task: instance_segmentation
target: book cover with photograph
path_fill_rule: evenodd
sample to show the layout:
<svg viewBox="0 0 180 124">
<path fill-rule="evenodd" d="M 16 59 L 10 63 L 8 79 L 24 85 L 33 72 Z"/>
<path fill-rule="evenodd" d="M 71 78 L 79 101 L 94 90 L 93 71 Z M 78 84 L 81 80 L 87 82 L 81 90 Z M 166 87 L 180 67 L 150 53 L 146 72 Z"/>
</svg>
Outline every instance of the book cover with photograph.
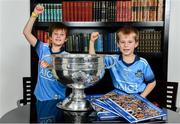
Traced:
<svg viewBox="0 0 180 124">
<path fill-rule="evenodd" d="M 97 113 L 97 117 L 98 116 L 100 120 L 109 120 L 116 119 L 120 117 L 114 110 L 105 103 L 102 101 L 98 100 L 99 98 L 103 96 L 104 95 L 99 95 L 99 94 L 97 95 L 89 95 L 85 98 L 88 100 L 89 100 L 93 108 Z"/>
<path fill-rule="evenodd" d="M 168 115 L 162 110 L 156 106 L 146 99 L 142 97 L 138 94 L 127 94 L 123 92 L 115 90 L 117 91 L 113 92 L 119 94 L 115 97 L 111 97 L 104 100 L 104 102 L 108 104 L 112 109 L 123 116 L 127 121 L 131 123 L 143 121 L 148 120 L 155 118 L 159 118 L 160 117 Z"/>
</svg>

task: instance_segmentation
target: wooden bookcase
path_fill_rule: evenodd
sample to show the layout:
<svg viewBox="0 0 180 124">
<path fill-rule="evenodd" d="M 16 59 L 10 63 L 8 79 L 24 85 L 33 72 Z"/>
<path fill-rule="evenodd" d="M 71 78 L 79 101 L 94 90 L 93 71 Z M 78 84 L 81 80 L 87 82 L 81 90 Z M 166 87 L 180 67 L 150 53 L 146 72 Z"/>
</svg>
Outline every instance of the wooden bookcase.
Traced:
<svg viewBox="0 0 180 124">
<path fill-rule="evenodd" d="M 74 12 L 74 11 L 79 11 L 79 6 L 75 3 L 84 5 L 87 1 L 92 3 L 92 18 L 95 14 L 95 8 L 98 13 L 108 12 L 103 6 L 101 1 L 95 5 L 97 1 L 91 0 L 68 0 L 64 1 L 56 0 L 30 0 L 30 8 L 31 12 L 32 12 L 36 4 L 40 3 L 44 5 L 50 6 L 50 10 L 55 12 L 56 4 L 61 4 L 62 10 L 61 15 L 69 14 L 66 19 L 70 16 L 73 16 L 73 18 L 70 17 L 70 21 L 63 21 L 63 16 L 60 20 L 70 28 L 70 36 L 74 33 L 90 33 L 93 31 L 98 31 L 101 33 L 106 33 L 108 32 L 113 33 L 119 28 L 123 26 L 133 26 L 137 28 L 141 31 L 145 30 L 142 34 L 142 38 L 146 39 L 146 30 L 149 31 L 149 30 L 154 33 L 150 33 L 150 36 L 157 33 L 153 31 L 160 31 L 160 39 L 158 42 L 158 47 L 160 47 L 158 52 L 154 51 L 149 52 L 145 51 L 138 51 L 139 55 L 147 59 L 153 70 L 155 74 L 157 81 L 157 85 L 151 98 L 154 99 L 164 96 L 162 95 L 158 95 L 159 90 L 157 89 L 163 84 L 158 82 L 167 82 L 168 51 L 169 25 L 170 4 L 170 0 L 127 0 L 128 2 L 132 2 L 131 8 L 132 12 L 142 12 L 138 15 L 144 16 L 137 19 L 127 20 L 121 21 L 117 21 L 116 17 L 113 21 L 103 20 L 97 20 L 93 18 L 89 19 L 91 21 L 85 20 L 87 21 L 72 21 L 78 14 Z M 96 85 L 87 89 L 86 93 L 104 93 L 109 91 L 113 88 L 111 82 L 111 78 L 107 70 L 104 78 Z M 158 18 L 158 15 L 157 15 L 159 7 L 158 4 L 159 1 L 163 1 L 162 12 L 162 19 L 147 19 L 145 21 L 142 17 L 146 16 L 145 9 L 141 6 L 145 6 L 143 1 L 148 1 L 146 2 L 154 1 L 154 4 L 145 4 L 149 6 L 149 15 L 151 10 L 157 12 L 155 13 L 151 13 L 151 16 L 155 16 Z M 49 25 L 58 19 L 57 18 L 48 20 L 44 19 L 45 18 L 48 18 L 48 14 L 44 18 L 43 16 L 44 21 L 36 21 L 33 28 L 33 33 L 37 35 L 37 30 L 42 30 L 47 31 Z M 36 81 L 37 73 L 37 63 L 38 61 L 37 56 L 32 47 L 31 49 L 31 76 L 35 82 Z M 111 0 L 106 0 L 105 4 L 107 4 L 106 6 L 112 5 L 117 6 L 117 2 L 122 1 L 120 0 L 116 0 L 113 4 Z M 107 54 L 118 54 L 118 51 L 102 51 L 96 53 Z M 70 51 L 70 53 L 87 53 L 87 51 L 80 51 L 82 52 L 76 51 Z M 127 11 L 126 12 L 124 8 L 125 13 L 120 13 L 124 16 L 120 16 L 121 20 L 125 16 Z M 125 1 L 126 0 L 122 0 L 123 2 L 121 7 L 125 6 Z M 116 14 L 118 9 L 111 10 Z M 66 4 L 65 10 L 70 10 L 68 11 L 63 11 L 63 8 Z M 97 10 L 98 6 L 104 10 L 101 11 L 101 9 Z M 145 40 L 143 41 L 145 44 L 149 41 Z M 68 13 L 72 11 L 76 14 Z M 154 95 L 158 96 L 153 98 L 153 94 Z M 152 44 L 151 48 L 153 49 L 154 47 Z M 53 3 L 55 7 L 53 9 Z M 130 4 L 126 4 L 126 8 L 127 6 Z M 147 45 L 146 48 L 150 48 Z M 75 4 L 74 6 L 70 4 Z M 69 8 L 73 8 L 74 10 L 71 9 Z M 107 17 L 107 14 L 104 15 Z M 83 7 L 80 9 L 84 9 Z M 121 11 L 123 12 L 123 8 Z M 46 13 L 48 13 L 48 9 Z M 81 19 L 83 20 L 83 16 Z M 58 16 L 59 19 L 59 13 Z M 132 3 L 135 2 L 137 3 Z M 81 16 L 83 15 L 78 15 Z"/>
</svg>

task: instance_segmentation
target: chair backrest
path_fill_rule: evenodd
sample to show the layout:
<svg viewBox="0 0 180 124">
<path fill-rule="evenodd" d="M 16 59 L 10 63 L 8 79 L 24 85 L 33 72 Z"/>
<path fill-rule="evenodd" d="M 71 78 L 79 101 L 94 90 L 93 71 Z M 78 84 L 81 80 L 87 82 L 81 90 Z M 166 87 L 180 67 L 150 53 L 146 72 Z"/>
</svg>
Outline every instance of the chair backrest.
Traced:
<svg viewBox="0 0 180 124">
<path fill-rule="evenodd" d="M 20 106 L 32 103 L 33 102 L 35 102 L 35 97 L 33 93 L 34 91 L 34 86 L 33 79 L 30 77 L 23 77 L 23 99 L 18 100 L 17 102 L 17 106 Z"/>
<path fill-rule="evenodd" d="M 23 77 L 23 97 L 25 104 L 30 104 L 31 103 L 33 91 L 32 86 L 32 79 L 29 77 Z"/>
<path fill-rule="evenodd" d="M 174 111 L 176 111 L 177 107 L 176 106 L 177 95 L 178 87 L 178 83 L 176 82 L 170 82 L 159 80 L 157 80 L 156 86 L 152 92 L 148 95 L 148 99 L 153 103 L 159 107 L 162 108 L 166 108 L 170 109 Z"/>
<path fill-rule="evenodd" d="M 167 82 L 166 97 L 166 108 L 171 109 L 171 110 L 176 111 L 177 107 L 176 106 L 177 95 L 178 87 L 178 83 L 176 82 Z"/>
</svg>

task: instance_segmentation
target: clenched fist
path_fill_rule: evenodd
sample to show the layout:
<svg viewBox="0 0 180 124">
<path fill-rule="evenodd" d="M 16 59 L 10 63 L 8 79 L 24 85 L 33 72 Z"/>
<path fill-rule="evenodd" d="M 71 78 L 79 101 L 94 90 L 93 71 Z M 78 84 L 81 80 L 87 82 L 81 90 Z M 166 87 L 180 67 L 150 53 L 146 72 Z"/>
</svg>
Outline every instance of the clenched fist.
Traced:
<svg viewBox="0 0 180 124">
<path fill-rule="evenodd" d="M 38 4 L 37 4 L 34 9 L 34 12 L 38 15 L 42 13 L 43 13 L 44 9 L 44 7 L 42 5 Z"/>
<path fill-rule="evenodd" d="M 91 42 L 95 42 L 98 38 L 99 34 L 99 32 L 92 32 L 91 35 L 90 40 Z"/>
</svg>

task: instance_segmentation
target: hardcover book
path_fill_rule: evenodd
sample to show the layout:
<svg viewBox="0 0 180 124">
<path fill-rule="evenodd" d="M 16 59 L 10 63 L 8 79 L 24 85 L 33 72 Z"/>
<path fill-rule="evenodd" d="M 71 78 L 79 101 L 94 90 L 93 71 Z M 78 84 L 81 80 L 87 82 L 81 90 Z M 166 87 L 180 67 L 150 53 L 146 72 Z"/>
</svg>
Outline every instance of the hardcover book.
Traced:
<svg viewBox="0 0 180 124">
<path fill-rule="evenodd" d="M 95 110 L 99 112 L 106 112 L 108 111 L 117 116 L 125 118 L 128 122 L 133 123 L 139 122 L 156 118 L 159 118 L 167 115 L 164 111 L 159 108 L 146 99 L 142 97 L 138 94 L 128 94 L 122 91 L 116 89 L 112 91 L 104 95 L 103 95 L 90 100 L 91 104 L 96 106 Z M 107 115 L 105 114 L 101 114 L 101 119 L 103 115 Z M 107 111 L 104 111 L 105 110 Z"/>
<path fill-rule="evenodd" d="M 115 111 L 120 115 L 125 118 L 128 122 L 133 123 L 148 120 L 155 118 L 159 118 L 160 117 L 168 115 L 162 110 L 156 106 L 146 99 L 142 97 L 138 94 L 127 94 L 123 92 L 117 90 L 113 91 L 113 92 L 117 94 L 116 97 L 110 97 L 104 100 L 105 104 L 106 103 Z"/>
<path fill-rule="evenodd" d="M 97 113 L 97 117 L 98 116 L 100 120 L 110 120 L 114 119 L 113 120 L 118 118 L 121 116 L 119 115 L 110 107 L 104 102 L 100 100 L 97 99 L 103 95 L 94 95 L 92 96 L 87 96 L 86 99 L 89 100 L 93 108 Z"/>
</svg>

